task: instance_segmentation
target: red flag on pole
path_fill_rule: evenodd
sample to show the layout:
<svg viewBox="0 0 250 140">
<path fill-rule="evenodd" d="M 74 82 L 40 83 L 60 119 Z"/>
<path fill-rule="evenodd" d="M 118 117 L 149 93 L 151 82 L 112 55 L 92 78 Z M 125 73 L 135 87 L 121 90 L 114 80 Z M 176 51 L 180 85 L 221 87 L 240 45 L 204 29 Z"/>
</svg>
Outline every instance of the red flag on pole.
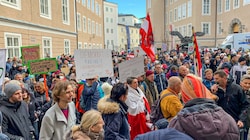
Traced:
<svg viewBox="0 0 250 140">
<path fill-rule="evenodd" d="M 154 40 L 153 39 L 153 34 L 151 22 L 149 14 L 147 14 L 146 18 L 142 25 L 141 26 L 140 30 L 141 40 L 141 47 L 144 51 L 150 58 L 153 63 L 155 60 L 155 54 L 153 49 L 153 45 L 152 45 Z"/>
<path fill-rule="evenodd" d="M 194 61 L 195 75 L 200 76 L 198 77 L 202 77 L 202 67 L 201 58 L 198 45 L 195 32 L 194 29 L 194 27 L 192 27 L 193 37 L 194 52 Z"/>
</svg>

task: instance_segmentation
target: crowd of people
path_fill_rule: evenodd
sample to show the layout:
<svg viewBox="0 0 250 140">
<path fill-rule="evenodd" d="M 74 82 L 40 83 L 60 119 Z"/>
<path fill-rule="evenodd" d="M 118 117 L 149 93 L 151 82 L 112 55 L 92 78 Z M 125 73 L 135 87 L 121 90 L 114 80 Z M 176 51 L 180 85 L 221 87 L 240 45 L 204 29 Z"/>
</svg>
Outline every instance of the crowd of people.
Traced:
<svg viewBox="0 0 250 140">
<path fill-rule="evenodd" d="M 76 76 L 76 69 L 74 56 L 68 55 L 62 55 L 57 58 L 58 66 L 58 70 L 44 75 L 34 75 L 30 74 L 26 66 L 23 66 L 21 59 L 15 57 L 7 59 L 6 66 L 6 72 L 3 84 L 0 91 L 0 139 L 9 140 L 46 140 L 50 139 L 55 140 L 76 140 L 80 139 L 99 140 L 121 140 L 164 139 L 189 140 L 193 139 L 198 140 L 209 140 L 213 139 L 230 140 L 242 139 L 247 140 L 250 123 L 250 59 L 249 54 L 245 51 L 240 49 L 236 52 L 233 52 L 229 49 L 215 49 L 201 51 L 202 61 L 202 76 L 198 77 L 195 73 L 193 61 L 193 55 L 189 55 L 186 51 L 179 52 L 175 50 L 168 52 L 158 52 L 156 61 L 152 63 L 147 56 L 144 56 L 144 67 L 145 73 L 139 76 L 135 75 L 131 77 L 127 77 L 127 81 L 124 83 L 119 82 L 119 64 L 127 60 L 126 54 L 122 54 L 112 51 L 114 76 L 110 77 L 94 77 L 77 81 Z M 155 114 L 155 108 L 161 109 L 159 114 Z"/>
</svg>

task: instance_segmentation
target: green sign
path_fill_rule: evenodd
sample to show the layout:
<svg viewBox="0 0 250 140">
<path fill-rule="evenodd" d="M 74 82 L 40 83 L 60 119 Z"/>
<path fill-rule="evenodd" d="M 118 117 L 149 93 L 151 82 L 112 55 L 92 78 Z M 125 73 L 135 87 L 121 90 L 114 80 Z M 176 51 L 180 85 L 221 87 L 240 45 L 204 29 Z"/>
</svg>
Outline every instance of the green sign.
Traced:
<svg viewBox="0 0 250 140">
<path fill-rule="evenodd" d="M 28 61 L 28 67 L 31 74 L 45 74 L 49 72 L 53 72 L 58 70 L 58 67 L 56 58 L 45 58 L 47 59 L 34 60 Z"/>
</svg>

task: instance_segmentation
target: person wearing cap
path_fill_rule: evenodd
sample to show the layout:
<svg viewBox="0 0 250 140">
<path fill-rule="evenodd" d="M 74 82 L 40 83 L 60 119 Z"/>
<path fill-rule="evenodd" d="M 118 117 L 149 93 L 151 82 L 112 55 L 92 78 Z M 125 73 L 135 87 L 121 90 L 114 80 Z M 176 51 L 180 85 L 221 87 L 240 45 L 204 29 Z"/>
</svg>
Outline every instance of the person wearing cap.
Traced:
<svg viewBox="0 0 250 140">
<path fill-rule="evenodd" d="M 245 57 L 240 57 L 238 60 L 238 65 L 233 66 L 230 71 L 230 73 L 232 76 L 234 80 L 234 83 L 239 84 L 240 84 L 241 77 L 245 74 L 246 74 L 247 70 L 246 60 Z"/>
<path fill-rule="evenodd" d="M 1 100 L 0 101 L 0 111 L 2 111 L 3 117 L 3 119 L 2 132 L 7 135 L 10 139 L 21 140 L 32 140 L 33 137 L 34 139 L 33 131 L 34 133 L 34 129 L 29 118 L 27 107 L 25 103 L 23 101 L 22 94 L 22 90 L 20 86 L 16 84 L 11 83 L 7 83 L 4 88 L 4 90 L 6 97 L 5 97 Z"/>
<path fill-rule="evenodd" d="M 220 107 L 216 104 L 217 96 L 211 93 L 202 83 L 199 77 L 191 74 L 188 74 L 183 80 L 181 85 L 181 89 L 182 99 L 184 103 L 184 107 L 169 123 L 168 127 L 173 128 L 190 136 L 196 140 L 239 140 L 239 130 L 233 118 L 228 114 Z"/>
<path fill-rule="evenodd" d="M 157 87 L 154 81 L 154 72 L 150 70 L 147 70 L 145 74 L 146 76 L 145 80 L 144 80 L 140 86 L 141 91 L 142 90 L 146 97 L 150 106 L 151 107 L 155 101 L 159 98 L 159 95 Z"/>
</svg>

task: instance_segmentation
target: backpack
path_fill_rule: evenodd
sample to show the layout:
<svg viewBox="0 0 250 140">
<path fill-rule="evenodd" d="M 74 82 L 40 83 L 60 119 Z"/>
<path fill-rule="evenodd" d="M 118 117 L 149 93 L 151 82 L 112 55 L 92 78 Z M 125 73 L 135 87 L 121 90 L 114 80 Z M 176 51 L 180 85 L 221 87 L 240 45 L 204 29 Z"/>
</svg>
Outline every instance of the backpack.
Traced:
<svg viewBox="0 0 250 140">
<path fill-rule="evenodd" d="M 172 93 L 168 93 L 166 94 L 165 94 L 160 98 L 155 101 L 151 108 L 150 120 L 151 120 L 154 125 L 158 120 L 159 120 L 165 117 L 163 115 L 162 113 L 160 104 L 162 99 L 170 95 L 174 95 Z"/>
</svg>

